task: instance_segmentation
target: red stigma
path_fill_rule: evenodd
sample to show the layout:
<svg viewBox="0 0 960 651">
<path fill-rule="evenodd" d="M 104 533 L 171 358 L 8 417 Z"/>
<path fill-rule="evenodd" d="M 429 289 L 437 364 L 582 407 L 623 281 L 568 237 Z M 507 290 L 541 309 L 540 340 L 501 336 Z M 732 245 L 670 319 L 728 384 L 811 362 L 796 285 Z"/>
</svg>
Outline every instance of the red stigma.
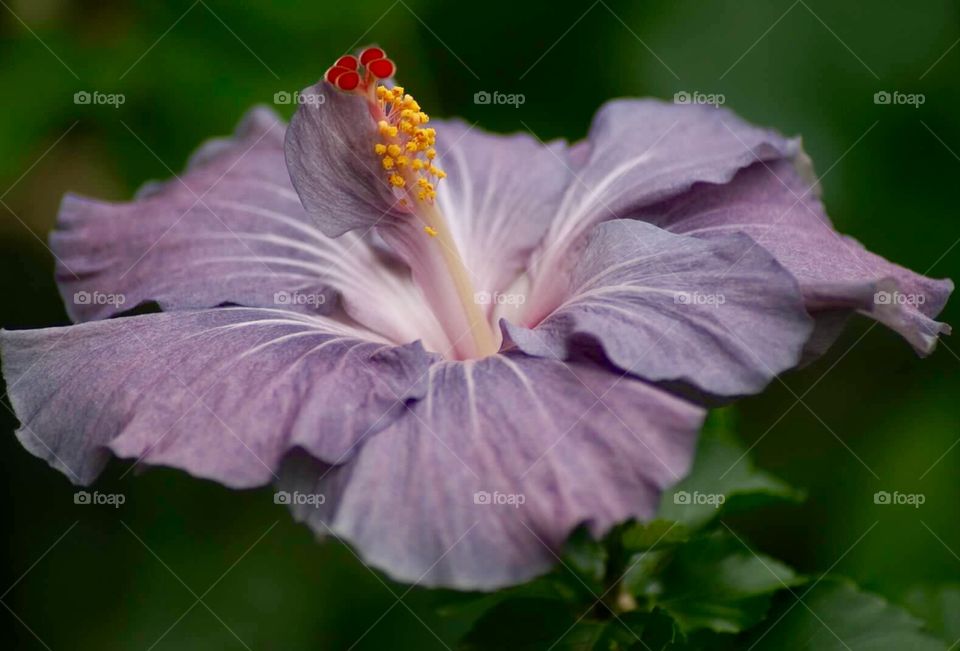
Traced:
<svg viewBox="0 0 960 651">
<path fill-rule="evenodd" d="M 396 65 L 386 55 L 385 51 L 378 47 L 366 47 L 359 56 L 347 55 L 342 56 L 326 71 L 324 78 L 327 82 L 335 86 L 340 90 L 346 92 L 358 91 L 362 94 L 372 93 L 374 86 L 378 80 L 388 79 L 396 73 Z"/>
<path fill-rule="evenodd" d="M 351 91 L 357 88 L 360 82 L 360 78 L 357 72 L 353 71 L 349 71 L 341 74 L 336 78 L 335 84 L 340 90 L 347 91 Z"/>
<path fill-rule="evenodd" d="M 375 47 L 368 47 L 360 54 L 360 63 L 367 66 L 373 61 L 380 59 L 385 58 L 386 54 L 381 48 Z"/>
<path fill-rule="evenodd" d="M 385 58 L 381 58 L 376 60 L 371 61 L 367 66 L 368 71 L 379 79 L 385 79 L 391 77 L 395 73 L 396 67 L 391 60 Z"/>
<path fill-rule="evenodd" d="M 349 70 L 357 70 L 358 66 L 357 58 L 352 55 L 346 55 L 339 58 L 334 65 L 336 67 L 340 67 L 345 68 Z"/>
<path fill-rule="evenodd" d="M 338 77 L 344 73 L 351 71 L 346 68 L 338 66 L 333 66 L 327 70 L 324 77 L 330 84 L 335 84 Z"/>
</svg>

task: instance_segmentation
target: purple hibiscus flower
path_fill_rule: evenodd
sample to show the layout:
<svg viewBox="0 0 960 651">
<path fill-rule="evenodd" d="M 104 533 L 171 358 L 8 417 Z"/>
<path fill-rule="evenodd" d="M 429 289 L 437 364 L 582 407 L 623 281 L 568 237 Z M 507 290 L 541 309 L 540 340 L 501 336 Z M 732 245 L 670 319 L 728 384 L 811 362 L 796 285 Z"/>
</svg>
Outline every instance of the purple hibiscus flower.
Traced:
<svg viewBox="0 0 960 651">
<path fill-rule="evenodd" d="M 572 145 L 481 132 L 461 122 L 431 121 L 412 97 L 391 81 L 395 67 L 379 48 L 367 48 L 359 57 L 343 57 L 310 89 L 288 127 L 264 107 L 250 111 L 231 138 L 208 142 L 194 155 L 182 177 L 143 188 L 131 203 L 118 204 L 67 196 L 51 239 L 61 291 L 75 326 L 2 333 L 3 371 L 24 447 L 82 485 L 93 481 L 112 455 L 181 470 L 238 489 L 274 483 L 289 494 L 323 499 L 290 499 L 292 511 L 318 534 L 342 536 L 368 562 L 400 580 L 461 588 L 493 589 L 543 572 L 570 531 L 583 522 L 597 535 L 619 521 L 652 516 L 661 492 L 687 472 L 707 399 L 727 400 L 762 390 L 776 375 L 823 352 L 856 310 L 887 324 L 925 355 L 948 328 L 935 321 L 953 287 L 949 281 L 928 279 L 886 261 L 833 229 L 817 197 L 816 184 L 798 141 L 749 125 L 724 109 L 619 99 L 600 108 L 586 140 Z M 152 301 L 163 311 L 133 316 L 123 310 Z"/>
</svg>

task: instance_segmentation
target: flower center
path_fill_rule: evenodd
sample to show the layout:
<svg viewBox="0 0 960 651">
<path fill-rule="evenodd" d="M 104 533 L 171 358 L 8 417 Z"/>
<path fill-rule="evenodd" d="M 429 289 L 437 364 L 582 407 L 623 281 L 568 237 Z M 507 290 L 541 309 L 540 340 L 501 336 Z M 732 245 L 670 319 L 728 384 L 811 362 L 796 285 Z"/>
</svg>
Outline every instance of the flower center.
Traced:
<svg viewBox="0 0 960 651">
<path fill-rule="evenodd" d="M 490 324 L 475 299 L 476 293 L 451 232 L 436 203 L 437 183 L 447 175 L 433 163 L 436 158 L 436 130 L 425 126 L 430 119 L 413 97 L 400 86 L 388 87 L 380 82 L 394 76 L 396 66 L 379 47 L 368 47 L 357 57 L 349 55 L 341 57 L 325 74 L 326 81 L 345 93 L 355 94 L 365 98 L 375 129 L 371 145 L 381 164 L 381 172 L 392 189 L 397 202 L 409 215 L 409 220 L 401 224 L 398 229 L 386 230 L 383 236 L 407 261 L 450 342 L 448 356 L 459 359 L 486 357 L 497 352 L 498 343 Z M 412 236 L 411 226 L 420 236 Z M 436 278 L 438 270 L 445 278 Z"/>
</svg>

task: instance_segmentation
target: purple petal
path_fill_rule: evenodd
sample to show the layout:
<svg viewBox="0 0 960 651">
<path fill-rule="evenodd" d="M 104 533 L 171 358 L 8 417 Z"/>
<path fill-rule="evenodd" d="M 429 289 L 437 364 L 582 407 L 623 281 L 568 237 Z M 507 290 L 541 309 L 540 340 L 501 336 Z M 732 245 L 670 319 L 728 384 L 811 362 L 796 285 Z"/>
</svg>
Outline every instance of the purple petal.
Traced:
<svg viewBox="0 0 960 651">
<path fill-rule="evenodd" d="M 270 482 L 283 455 L 295 445 L 330 463 L 344 460 L 363 437 L 388 425 L 402 410 L 403 401 L 424 395 L 426 370 L 434 359 L 417 344 L 397 348 L 377 340 L 371 333 L 324 318 L 266 309 L 223 308 L 212 310 L 155 314 L 87 323 L 65 328 L 0 332 L 7 392 L 22 426 L 16 434 L 26 448 L 82 485 L 91 482 L 104 467 L 110 452 L 120 457 L 140 459 L 144 464 L 171 466 L 239 489 Z"/>
<path fill-rule="evenodd" d="M 597 222 L 623 217 L 630 211 L 684 192 L 697 182 L 724 183 L 740 169 L 758 160 L 768 160 L 793 155 L 797 149 L 796 142 L 787 140 L 775 132 L 750 125 L 727 110 L 698 105 L 675 105 L 653 100 L 615 100 L 603 106 L 594 119 L 586 143 L 579 143 L 570 150 L 569 163 L 575 176 L 538 254 L 537 271 L 538 280 L 553 277 L 556 267 L 581 235 Z M 549 302 L 553 297 L 546 294 L 534 299 L 545 304 L 537 310 L 541 317 L 557 305 Z"/>
<path fill-rule="evenodd" d="M 371 116 L 364 98 L 337 91 L 324 80 L 303 92 L 323 98 L 322 102 L 301 104 L 292 119 L 286 138 L 286 160 L 291 180 L 304 206 L 322 231 L 329 237 L 337 237 L 351 230 L 368 230 L 378 223 L 402 215 L 374 151 L 376 124 Z"/>
<path fill-rule="evenodd" d="M 678 381 L 716 396 L 731 397 L 759 392 L 776 374 L 796 366 L 812 329 L 796 281 L 773 257 L 747 236 L 736 234 L 704 239 L 674 235 L 648 224 L 630 220 L 615 220 L 598 225 L 589 235 L 562 293 L 565 302 L 532 330 L 503 321 L 503 328 L 520 349 L 532 355 L 567 358 L 581 341 L 597 341 L 615 366 L 651 381 Z"/>
<path fill-rule="evenodd" d="M 807 183 L 788 161 L 778 161 L 767 165 L 757 164 L 744 170 L 727 185 L 698 185 L 685 195 L 637 212 L 632 217 L 648 221 L 675 232 L 699 236 L 738 232 L 746 233 L 774 255 L 800 282 L 809 311 L 821 320 L 832 319 L 833 327 L 823 326 L 820 353 L 839 332 L 840 314 L 858 310 L 893 328 L 908 340 L 920 354 L 928 354 L 934 348 L 939 334 L 951 332 L 949 326 L 934 320 L 943 308 L 953 288 L 952 281 L 931 279 L 894 264 L 868 251 L 857 241 L 834 230 L 820 202 Z"/>
<path fill-rule="evenodd" d="M 662 489 L 677 482 L 688 469 L 704 411 L 638 380 L 620 377 L 598 367 L 500 354 L 477 362 L 446 362 L 431 368 L 427 397 L 411 406 L 409 413 L 367 441 L 351 462 L 336 468 L 301 463 L 282 474 L 281 488 L 325 495 L 323 506 L 295 505 L 294 514 L 321 535 L 336 534 L 354 545 L 363 559 L 401 581 L 463 589 L 491 589 L 525 580 L 550 568 L 570 531 L 585 521 L 596 536 L 624 519 L 652 517 Z M 506 499 L 514 504 L 483 503 L 487 493 L 493 502 Z"/>
<path fill-rule="evenodd" d="M 62 203 L 58 225 L 50 240 L 59 260 L 57 275 L 70 316 L 78 321 L 104 318 L 148 301 L 157 301 L 164 310 L 207 308 L 227 303 L 258 307 L 275 307 L 307 313 L 329 313 L 334 306 L 333 289 L 340 293 L 352 317 L 399 343 L 422 339 L 433 350 L 446 348 L 446 338 L 408 274 L 381 263 L 381 254 L 366 240 L 355 234 L 334 240 L 322 234 L 304 210 L 290 182 L 283 151 L 284 124 L 268 109 L 256 108 L 245 117 L 232 138 L 209 141 L 194 156 L 181 178 L 148 186 L 134 202 L 117 204 L 69 196 Z"/>
<path fill-rule="evenodd" d="M 570 182 L 570 175 L 563 157 L 565 144 L 557 142 L 544 146 L 526 134 L 502 135 L 485 132 L 460 122 L 430 122 L 436 126 L 440 166 L 448 175 L 438 186 L 438 205 L 447 220 L 476 290 L 490 295 L 506 290 L 526 268 L 531 254 L 554 218 L 563 192 Z"/>
</svg>

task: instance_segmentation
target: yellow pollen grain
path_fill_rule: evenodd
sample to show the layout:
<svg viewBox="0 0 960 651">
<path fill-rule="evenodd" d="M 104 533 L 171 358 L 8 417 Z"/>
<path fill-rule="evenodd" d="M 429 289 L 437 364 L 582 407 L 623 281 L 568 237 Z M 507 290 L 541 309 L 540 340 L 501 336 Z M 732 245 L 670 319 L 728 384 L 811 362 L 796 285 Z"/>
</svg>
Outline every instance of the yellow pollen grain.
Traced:
<svg viewBox="0 0 960 651">
<path fill-rule="evenodd" d="M 435 237 L 438 235 L 438 231 L 435 229 L 429 226 L 425 226 L 424 229 L 425 233 L 431 237 Z"/>
<path fill-rule="evenodd" d="M 378 124 L 378 128 L 381 135 L 388 137 L 396 137 L 398 133 L 397 127 L 391 125 L 385 120 L 381 120 Z"/>
<path fill-rule="evenodd" d="M 383 142 L 374 144 L 374 150 L 380 158 L 383 169 L 387 171 L 388 182 L 395 188 L 407 188 L 413 185 L 417 192 L 409 191 L 409 195 L 424 202 L 433 201 L 437 196 L 435 183 L 446 177 L 446 173 L 432 163 L 438 154 L 434 146 L 436 142 L 436 129 L 424 127 L 430 118 L 421 108 L 418 102 L 401 87 L 387 88 L 379 85 L 376 90 L 376 97 L 384 114 L 384 119 L 378 121 L 377 128 Z M 434 229 L 427 227 L 424 231 L 433 238 L 438 234 Z"/>
</svg>

